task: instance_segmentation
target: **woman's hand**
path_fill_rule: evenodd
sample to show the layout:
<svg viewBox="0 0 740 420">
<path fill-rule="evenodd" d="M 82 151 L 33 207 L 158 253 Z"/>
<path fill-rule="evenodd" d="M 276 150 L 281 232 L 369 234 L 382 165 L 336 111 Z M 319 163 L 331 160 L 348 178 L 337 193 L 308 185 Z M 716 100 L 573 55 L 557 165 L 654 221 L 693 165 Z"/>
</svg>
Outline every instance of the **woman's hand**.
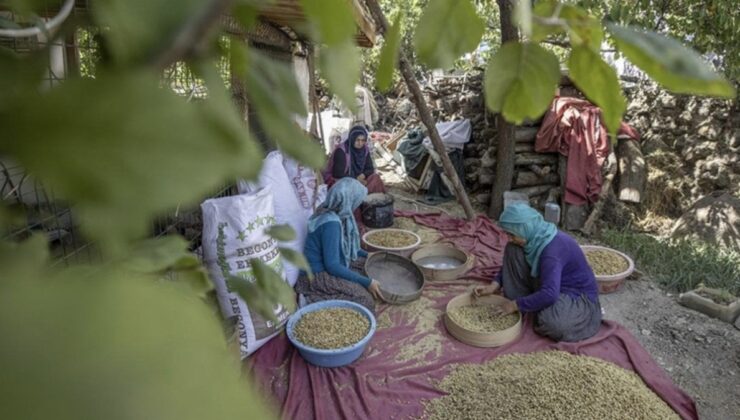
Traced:
<svg viewBox="0 0 740 420">
<path fill-rule="evenodd" d="M 361 183 L 364 185 L 367 185 L 367 181 L 365 176 L 364 174 L 360 174 L 356 179 Z"/>
<path fill-rule="evenodd" d="M 486 296 L 494 294 L 500 290 L 500 286 L 498 282 L 494 282 L 490 285 L 486 286 L 476 286 L 473 290 L 473 296 L 474 298 Z"/>
<path fill-rule="evenodd" d="M 373 279 L 372 278 L 371 283 L 368 287 L 368 289 L 372 296 L 377 299 L 382 300 L 383 300 L 382 293 L 380 288 L 380 284 L 377 280 Z"/>
<path fill-rule="evenodd" d="M 492 312 L 496 315 L 502 316 L 514 313 L 518 311 L 518 307 L 516 301 L 505 299 L 502 303 L 492 308 Z"/>
</svg>

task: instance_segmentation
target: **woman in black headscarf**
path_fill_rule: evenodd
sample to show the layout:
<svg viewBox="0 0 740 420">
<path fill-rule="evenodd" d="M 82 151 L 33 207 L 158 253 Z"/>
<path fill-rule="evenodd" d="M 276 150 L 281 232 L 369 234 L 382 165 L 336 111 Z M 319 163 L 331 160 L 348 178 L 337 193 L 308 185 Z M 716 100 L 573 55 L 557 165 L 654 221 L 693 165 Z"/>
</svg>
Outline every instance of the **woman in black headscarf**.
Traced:
<svg viewBox="0 0 740 420">
<path fill-rule="evenodd" d="M 385 188 L 379 176 L 375 171 L 374 165 L 371 157 L 368 145 L 368 132 L 363 126 L 354 126 L 350 131 L 347 140 L 337 146 L 331 158 L 330 175 L 326 181 L 329 186 L 338 180 L 342 178 L 350 177 L 357 180 L 367 187 L 369 193 L 378 193 L 385 192 Z"/>
</svg>

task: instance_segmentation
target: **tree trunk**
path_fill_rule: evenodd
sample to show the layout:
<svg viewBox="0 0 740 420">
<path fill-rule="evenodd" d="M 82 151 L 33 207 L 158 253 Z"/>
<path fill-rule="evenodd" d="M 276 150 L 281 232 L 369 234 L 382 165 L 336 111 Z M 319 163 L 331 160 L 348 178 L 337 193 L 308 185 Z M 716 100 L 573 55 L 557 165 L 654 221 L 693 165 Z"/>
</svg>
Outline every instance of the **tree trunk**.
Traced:
<svg viewBox="0 0 740 420">
<path fill-rule="evenodd" d="M 472 220 L 475 216 L 473 209 L 466 192 L 450 160 L 440 136 L 436 128 L 436 123 L 427 105 L 420 87 L 413 72 L 413 69 L 402 50 L 399 54 L 399 68 L 411 95 L 411 99 L 415 104 L 422 121 L 426 127 L 434 148 L 440 156 L 444 172 L 452 185 L 455 194 L 465 213 L 468 220 Z M 369 8 L 381 32 L 384 33 L 388 30 L 389 25 L 377 0 L 366 0 L 366 4 Z"/>
<path fill-rule="evenodd" d="M 497 153 L 496 176 L 491 194 L 491 199 L 488 214 L 491 218 L 498 219 L 503 209 L 504 202 L 503 197 L 505 192 L 511 189 L 514 168 L 515 146 L 516 139 L 515 132 L 515 126 L 504 120 L 503 116 L 499 114 L 497 118 L 499 134 L 499 141 Z M 513 4 L 511 0 L 497 0 L 500 11 L 501 33 L 502 44 L 511 41 L 518 41 L 518 32 L 512 18 Z"/>
</svg>

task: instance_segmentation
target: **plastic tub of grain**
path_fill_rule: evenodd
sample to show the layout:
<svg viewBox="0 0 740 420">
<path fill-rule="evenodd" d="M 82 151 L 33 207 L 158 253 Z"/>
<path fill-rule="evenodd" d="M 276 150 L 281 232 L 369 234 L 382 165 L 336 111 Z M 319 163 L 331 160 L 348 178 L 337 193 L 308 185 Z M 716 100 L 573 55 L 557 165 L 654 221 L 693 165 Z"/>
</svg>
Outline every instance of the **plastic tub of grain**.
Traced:
<svg viewBox="0 0 740 420">
<path fill-rule="evenodd" d="M 286 328 L 288 338 L 307 362 L 320 367 L 338 367 L 348 365 L 360 357 L 376 330 L 376 320 L 372 313 L 365 307 L 353 302 L 341 300 L 329 300 L 310 304 L 300 309 L 289 318 Z"/>
<path fill-rule="evenodd" d="M 447 305 L 444 320 L 445 325 L 450 334 L 462 342 L 477 347 L 496 347 L 504 345 L 518 338 L 521 332 L 522 318 L 519 312 L 502 317 L 493 315 L 491 309 L 497 305 L 502 303 L 506 300 L 503 296 L 493 295 L 485 296 L 474 299 L 469 291 L 450 300 Z"/>
<path fill-rule="evenodd" d="M 593 270 L 596 278 L 600 294 L 606 294 L 611 293 L 619 289 L 623 283 L 625 279 L 633 273 L 635 268 L 633 260 L 628 256 L 621 252 L 607 247 L 592 245 L 585 245 L 581 247 L 585 254 L 589 264 Z"/>
<path fill-rule="evenodd" d="M 364 234 L 362 238 L 366 248 L 369 252 L 374 252 L 379 251 L 388 252 L 400 255 L 404 257 L 409 257 L 418 247 L 421 242 L 420 237 L 415 233 L 408 230 L 391 228 L 381 229 L 372 230 Z"/>
<path fill-rule="evenodd" d="M 367 276 L 378 281 L 380 284 L 383 300 L 388 303 L 395 304 L 404 304 L 418 299 L 421 295 L 424 285 L 424 275 L 418 266 L 408 259 L 399 255 L 387 252 L 378 252 L 370 255 L 367 259 L 365 265 L 365 269 Z"/>
<path fill-rule="evenodd" d="M 411 259 L 423 272 L 426 280 L 433 281 L 449 281 L 454 280 L 462 276 L 471 268 L 474 258 L 465 252 L 451 245 L 443 244 L 436 244 L 423 247 L 417 250 L 412 254 Z"/>
</svg>

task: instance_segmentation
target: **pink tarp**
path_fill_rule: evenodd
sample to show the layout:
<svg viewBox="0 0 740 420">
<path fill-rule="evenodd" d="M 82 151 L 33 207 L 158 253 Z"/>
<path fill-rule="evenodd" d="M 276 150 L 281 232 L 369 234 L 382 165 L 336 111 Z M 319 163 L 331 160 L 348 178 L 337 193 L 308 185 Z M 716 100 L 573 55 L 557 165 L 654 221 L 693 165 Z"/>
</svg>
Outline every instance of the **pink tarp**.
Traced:
<svg viewBox="0 0 740 420">
<path fill-rule="evenodd" d="M 521 336 L 513 342 L 495 349 L 483 349 L 465 345 L 447 334 L 442 319 L 447 302 L 477 282 L 455 281 L 427 283 L 422 298 L 410 304 L 399 306 L 380 306 L 377 313 L 378 330 L 360 359 L 349 366 L 334 369 L 320 368 L 307 364 L 283 334 L 265 345 L 251 357 L 249 368 L 266 394 L 273 397 L 284 419 L 397 419 L 421 416 L 424 412 L 423 401 L 445 395 L 434 385 L 447 375 L 455 364 L 466 363 L 480 364 L 504 354 L 533 352 L 554 349 L 562 350 L 575 354 L 598 357 L 634 371 L 684 419 L 696 419 L 697 413 L 693 400 L 674 385 L 664 372 L 626 329 L 611 321 L 605 321 L 596 337 L 579 343 L 558 343 L 534 334 L 531 318 L 526 317 Z M 466 222 L 437 215 L 415 215 L 417 222 L 434 224 L 447 238 L 456 237 L 455 242 L 465 248 L 471 247 L 476 255 L 484 255 L 481 261 L 500 261 L 502 242 L 490 247 L 483 238 L 501 238 L 494 225 L 484 218 Z M 486 271 L 476 267 L 477 276 L 487 275 L 497 270 Z"/>
</svg>

